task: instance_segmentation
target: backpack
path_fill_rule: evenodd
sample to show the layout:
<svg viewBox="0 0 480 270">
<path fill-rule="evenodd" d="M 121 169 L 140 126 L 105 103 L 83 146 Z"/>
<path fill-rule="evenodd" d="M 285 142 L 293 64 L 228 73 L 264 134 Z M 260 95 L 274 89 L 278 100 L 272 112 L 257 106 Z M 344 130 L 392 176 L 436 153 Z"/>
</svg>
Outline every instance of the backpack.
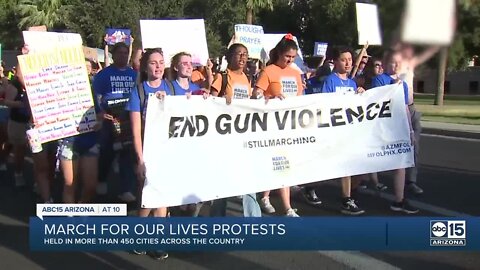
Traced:
<svg viewBox="0 0 480 270">
<path fill-rule="evenodd" d="M 220 73 L 222 78 L 222 82 L 220 92 L 218 93 L 218 97 L 223 97 L 225 95 L 226 89 L 228 82 L 228 75 L 226 71 Z"/>
<path fill-rule="evenodd" d="M 146 104 L 145 103 L 146 99 L 145 92 L 143 85 L 143 82 L 138 82 L 137 85 L 137 90 L 139 95 L 140 103 L 140 111 L 142 112 L 145 107 Z M 167 85 L 168 88 L 172 94 L 173 95 L 175 95 L 175 90 L 171 81 L 170 81 L 166 79 L 164 80 Z"/>
<path fill-rule="evenodd" d="M 137 82 L 137 89 L 140 101 L 140 109 L 141 115 L 143 115 L 143 111 L 146 106 L 145 105 L 146 100 L 145 91 L 143 85 L 143 81 L 141 82 Z M 175 95 L 175 90 L 171 81 L 165 79 L 165 83 L 166 83 L 168 88 L 169 88 L 171 94 L 174 95 Z M 142 140 L 143 142 L 145 125 L 143 117 L 141 117 L 141 134 Z"/>
</svg>

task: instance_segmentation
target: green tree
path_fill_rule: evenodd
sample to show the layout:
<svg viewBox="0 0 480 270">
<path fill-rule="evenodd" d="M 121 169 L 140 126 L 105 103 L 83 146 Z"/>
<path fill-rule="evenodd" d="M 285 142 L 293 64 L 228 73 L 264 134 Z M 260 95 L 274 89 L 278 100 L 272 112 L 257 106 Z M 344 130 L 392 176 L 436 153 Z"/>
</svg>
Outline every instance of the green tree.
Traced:
<svg viewBox="0 0 480 270">
<path fill-rule="evenodd" d="M 49 28 L 61 28 L 64 26 L 63 21 L 63 16 L 62 7 L 66 2 L 62 0 L 20 0 L 17 8 L 17 12 L 21 19 L 18 25 L 20 29 L 26 29 L 27 27 L 39 25 L 45 25 Z"/>
<path fill-rule="evenodd" d="M 16 0 L 6 0 L 0 2 L 0 43 L 2 43 L 2 49 L 6 50 L 11 49 L 19 49 L 22 43 L 22 38 L 20 29 L 18 27 L 19 20 L 15 13 L 15 8 L 19 2 Z"/>
<path fill-rule="evenodd" d="M 254 12 L 261 9 L 266 9 L 273 10 L 274 6 L 272 0 L 246 0 L 246 23 L 249 24 L 253 24 L 253 22 Z"/>
</svg>

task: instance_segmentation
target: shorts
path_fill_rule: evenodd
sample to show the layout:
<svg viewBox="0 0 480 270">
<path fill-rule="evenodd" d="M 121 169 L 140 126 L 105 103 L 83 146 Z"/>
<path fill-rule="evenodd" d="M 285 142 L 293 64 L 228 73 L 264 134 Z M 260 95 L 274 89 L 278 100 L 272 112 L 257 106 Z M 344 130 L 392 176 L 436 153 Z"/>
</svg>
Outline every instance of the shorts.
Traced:
<svg viewBox="0 0 480 270">
<path fill-rule="evenodd" d="M 98 144 L 93 145 L 92 147 L 87 149 L 87 148 L 76 147 L 74 146 L 74 142 L 70 141 L 61 140 L 59 144 L 58 158 L 61 160 L 75 160 L 81 157 L 98 157 L 100 152 L 100 149 Z"/>
<path fill-rule="evenodd" d="M 8 107 L 4 106 L 0 106 L 0 123 L 7 123 L 9 121 L 10 111 Z"/>
<path fill-rule="evenodd" d="M 27 144 L 26 132 L 28 128 L 28 123 L 17 122 L 13 120 L 10 119 L 8 122 L 8 128 L 7 126 L 8 133 L 9 143 L 13 145 L 22 145 Z"/>
</svg>

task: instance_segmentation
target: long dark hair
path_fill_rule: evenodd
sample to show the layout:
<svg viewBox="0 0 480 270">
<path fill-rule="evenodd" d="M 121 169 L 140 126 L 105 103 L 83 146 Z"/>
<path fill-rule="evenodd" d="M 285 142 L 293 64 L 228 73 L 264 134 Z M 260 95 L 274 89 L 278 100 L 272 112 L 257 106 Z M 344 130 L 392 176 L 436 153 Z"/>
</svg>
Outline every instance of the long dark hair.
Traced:
<svg viewBox="0 0 480 270">
<path fill-rule="evenodd" d="M 267 64 L 267 65 L 276 63 L 279 59 L 281 54 L 282 54 L 292 49 L 298 51 L 298 46 L 294 40 L 292 35 L 290 34 L 286 34 L 288 35 L 285 35 L 269 53 L 270 60 Z"/>
<path fill-rule="evenodd" d="M 140 60 L 140 72 L 139 70 L 140 76 L 139 75 L 140 79 L 141 82 L 146 81 L 148 80 L 148 76 L 147 71 L 148 62 L 149 58 L 152 54 L 157 53 L 161 54 L 163 57 L 163 52 L 161 48 L 153 48 L 151 49 L 146 49 L 142 56 Z"/>
<path fill-rule="evenodd" d="M 247 54 L 248 53 L 248 49 L 245 45 L 238 43 L 234 43 L 229 47 L 227 52 L 226 55 L 226 59 L 229 66 L 233 61 L 234 60 L 232 60 L 235 55 L 236 50 L 239 48 L 243 48 L 247 50 Z"/>
</svg>

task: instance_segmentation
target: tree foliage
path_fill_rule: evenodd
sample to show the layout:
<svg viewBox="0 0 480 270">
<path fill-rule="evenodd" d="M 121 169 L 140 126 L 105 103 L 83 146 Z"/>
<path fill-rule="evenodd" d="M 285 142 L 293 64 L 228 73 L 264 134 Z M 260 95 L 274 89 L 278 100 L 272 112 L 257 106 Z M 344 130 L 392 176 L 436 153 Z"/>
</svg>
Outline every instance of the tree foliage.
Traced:
<svg viewBox="0 0 480 270">
<path fill-rule="evenodd" d="M 102 47 L 106 27 L 127 27 L 131 29 L 135 39 L 135 46 L 141 46 L 139 19 L 198 18 L 205 18 L 207 39 L 211 56 L 218 56 L 225 48 L 233 33 L 233 25 L 247 21 L 247 15 L 251 10 L 252 20 L 255 24 L 262 25 L 266 33 L 293 33 L 298 39 L 305 54 L 310 54 L 313 50 L 314 41 L 323 41 L 333 45 L 345 45 L 358 48 L 356 25 L 355 0 L 184 0 L 87 0 L 2 0 L 0 4 L 0 41 L 5 49 L 17 49 L 22 40 L 21 33 L 28 26 L 45 24 L 51 30 L 76 32 L 81 34 L 86 45 L 93 47 Z M 480 0 L 459 0 L 457 33 L 449 51 L 449 68 L 454 69 L 465 67 L 469 57 L 480 53 Z M 363 2 L 373 2 L 378 4 L 384 44 L 388 46 L 394 33 L 399 27 L 405 0 L 369 0 Z M 368 52 L 380 55 L 382 48 L 372 46 Z"/>
</svg>

